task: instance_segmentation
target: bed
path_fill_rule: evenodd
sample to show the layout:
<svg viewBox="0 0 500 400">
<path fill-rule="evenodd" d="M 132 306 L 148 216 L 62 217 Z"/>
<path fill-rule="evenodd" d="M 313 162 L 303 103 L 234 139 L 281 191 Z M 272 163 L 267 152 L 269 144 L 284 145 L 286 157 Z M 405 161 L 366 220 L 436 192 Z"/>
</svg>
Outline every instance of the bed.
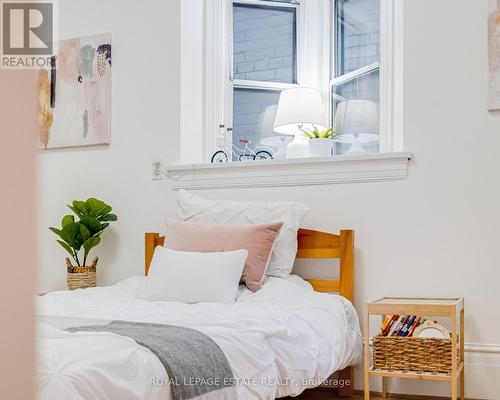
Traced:
<svg viewBox="0 0 500 400">
<path fill-rule="evenodd" d="M 39 327 L 38 357 L 39 399 L 128 399 L 169 400 L 174 398 L 169 387 L 169 375 L 156 355 L 130 338 L 107 332 L 69 332 L 72 326 L 86 322 L 114 320 L 177 325 L 199 331 L 213 339 L 225 354 L 236 380 L 237 399 L 267 399 L 297 395 L 306 389 L 317 386 L 335 371 L 340 371 L 338 381 L 344 383 L 339 389 L 340 396 L 350 396 L 352 392 L 352 366 L 360 357 L 362 344 L 358 319 L 352 303 L 354 294 L 354 233 L 350 230 L 342 230 L 339 235 L 300 228 L 298 234 L 298 247 L 297 258 L 314 259 L 320 258 L 339 259 L 339 279 L 331 280 L 310 279 L 306 281 L 292 274 L 288 279 L 268 278 L 259 292 L 253 293 L 241 286 L 236 305 L 208 304 L 190 304 L 144 301 L 140 296 L 146 277 L 132 277 L 110 287 L 50 293 L 38 299 Z M 145 276 L 148 272 L 155 248 L 164 244 L 166 238 L 157 233 L 145 233 Z M 212 395 L 202 399 L 236 398 L 232 395 L 220 396 Z M 334 292 L 341 296 L 325 294 L 317 292 Z"/>
</svg>

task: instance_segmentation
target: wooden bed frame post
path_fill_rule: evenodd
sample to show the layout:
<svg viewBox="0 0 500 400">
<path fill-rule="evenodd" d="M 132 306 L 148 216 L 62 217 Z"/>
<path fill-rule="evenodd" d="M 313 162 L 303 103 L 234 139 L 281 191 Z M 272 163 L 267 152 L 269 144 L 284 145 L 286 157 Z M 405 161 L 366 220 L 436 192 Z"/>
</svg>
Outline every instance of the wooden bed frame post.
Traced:
<svg viewBox="0 0 500 400">
<path fill-rule="evenodd" d="M 154 252 L 156 245 L 155 246 L 156 239 L 160 237 L 159 233 L 145 233 L 145 276 L 149 275 L 148 274 L 149 267 L 151 263 Z"/>
<path fill-rule="evenodd" d="M 354 304 L 354 231 L 350 230 L 340 230 L 340 246 L 341 250 L 340 261 L 340 295 L 344 296 Z M 341 380 L 348 383 L 339 388 L 339 397 L 353 397 L 353 368 L 350 366 L 340 371 L 339 378 Z"/>
<path fill-rule="evenodd" d="M 346 298 L 354 304 L 354 231 L 350 230 L 340 230 L 340 246 L 341 250 L 340 259 L 340 295 Z"/>
<path fill-rule="evenodd" d="M 160 235 L 159 233 L 145 233 L 145 276 L 147 276 L 149 269 L 154 253 L 156 247 L 163 245 L 165 241 L 165 237 Z"/>
</svg>

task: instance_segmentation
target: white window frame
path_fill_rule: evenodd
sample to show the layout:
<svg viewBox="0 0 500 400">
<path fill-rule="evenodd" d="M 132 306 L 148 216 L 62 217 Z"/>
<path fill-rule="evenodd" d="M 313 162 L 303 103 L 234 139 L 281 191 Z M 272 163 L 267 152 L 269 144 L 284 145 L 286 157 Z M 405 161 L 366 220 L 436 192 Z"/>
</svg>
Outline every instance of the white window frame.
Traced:
<svg viewBox="0 0 500 400">
<path fill-rule="evenodd" d="M 380 0 L 380 60 L 335 78 L 335 42 L 335 26 L 336 20 L 334 0 L 332 0 L 331 25 L 332 32 L 331 37 L 331 66 L 330 71 L 331 77 L 329 90 L 331 95 L 330 107 L 334 100 L 346 100 L 332 92 L 334 86 L 355 80 L 374 71 L 379 71 L 379 153 L 399 151 L 403 148 L 402 134 L 402 65 L 403 61 L 402 52 L 402 2 L 395 0 Z M 330 114 L 329 121 L 333 122 L 334 116 Z"/>
<path fill-rule="evenodd" d="M 333 126 L 335 122 L 332 113 L 332 106 L 334 101 L 344 101 L 348 99 L 333 92 L 333 87 L 337 85 L 346 83 L 357 79 L 372 72 L 381 70 L 381 62 L 378 61 L 365 66 L 330 80 L 329 89 L 330 97 L 329 104 L 330 108 L 328 120 Z M 332 64 L 331 68 L 333 77 L 333 71 L 335 67 L 334 48 L 334 40 L 332 40 Z M 379 152 L 384 152 L 380 150 L 381 134 L 382 130 L 379 122 Z M 380 92 L 380 87 L 379 89 L 379 101 L 381 105 Z"/>
<path fill-rule="evenodd" d="M 370 73 L 377 70 L 380 70 L 381 62 L 375 62 L 355 70 L 330 80 L 330 87 L 333 87 L 335 85 L 342 84 L 357 79 L 362 76 Z"/>
<path fill-rule="evenodd" d="M 379 153 L 404 151 L 403 135 L 404 99 L 403 87 L 404 83 L 404 59 L 403 22 L 404 16 L 403 11 L 404 1 L 396 0 L 381 0 L 381 16 L 380 51 L 381 57 L 380 64 L 380 110 Z"/>
<path fill-rule="evenodd" d="M 344 82 L 377 69 L 380 69 L 380 110 L 379 153 L 403 151 L 402 128 L 403 124 L 403 2 L 399 0 L 380 0 L 381 4 L 380 61 L 364 67 L 338 78 L 331 79 L 334 63 L 334 0 L 301 0 L 302 4 L 285 3 L 259 0 L 211 0 L 204 3 L 205 7 L 204 86 L 204 162 L 209 162 L 210 154 L 214 150 L 219 125 L 223 124 L 227 127 L 232 127 L 233 107 L 233 90 L 240 88 L 249 89 L 282 90 L 299 85 L 316 86 L 324 93 L 325 114 L 331 121 L 332 85 Z M 298 84 L 253 81 L 233 79 L 232 19 L 233 3 L 297 8 L 297 74 Z M 310 43 L 322 43 L 321 49 L 313 49 L 328 56 L 321 73 L 310 72 L 310 67 L 319 60 L 310 60 L 311 46 L 301 45 L 306 41 Z M 313 15 L 304 13 L 305 2 L 318 2 L 306 4 L 313 12 L 321 1 L 328 1 L 329 15 Z M 325 32 L 330 32 L 329 37 L 325 38 Z M 315 25 L 322 25 L 321 29 L 316 29 Z M 308 35 L 307 39 L 300 35 Z"/>
</svg>

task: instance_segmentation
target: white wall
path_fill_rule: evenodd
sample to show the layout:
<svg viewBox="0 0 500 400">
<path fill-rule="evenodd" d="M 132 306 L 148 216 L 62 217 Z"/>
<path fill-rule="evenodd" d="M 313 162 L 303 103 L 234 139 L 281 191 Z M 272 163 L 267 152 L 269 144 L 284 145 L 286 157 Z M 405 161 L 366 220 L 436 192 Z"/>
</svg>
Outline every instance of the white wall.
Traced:
<svg viewBox="0 0 500 400">
<path fill-rule="evenodd" d="M 201 134 L 203 127 L 203 70 L 202 66 L 204 61 L 203 36 L 203 0 L 181 0 L 181 44 L 180 51 L 181 57 L 180 62 L 181 66 L 180 73 L 181 84 L 180 107 L 181 111 L 180 118 L 180 140 L 180 155 L 179 159 L 181 163 L 200 162 L 205 158 L 203 152 L 204 145 Z"/>
<path fill-rule="evenodd" d="M 112 205 L 120 219 L 103 234 L 103 245 L 94 250 L 94 254 L 99 255 L 99 283 L 108 284 L 140 272 L 143 268 L 143 233 L 148 230 L 157 230 L 161 228 L 168 207 L 164 188 L 151 180 L 151 160 L 158 156 L 176 162 L 179 152 L 179 91 L 180 1 L 174 0 L 123 1 L 119 0 L 64 0 L 59 3 L 61 39 L 106 32 L 113 33 L 112 54 L 113 66 L 112 89 L 112 145 L 106 146 L 45 151 L 39 153 L 40 187 L 40 224 L 41 272 L 38 285 L 41 291 L 65 288 L 65 254 L 47 228 L 60 223 L 60 218 L 69 211 L 64 205 L 74 199 L 84 199 L 91 196 L 100 198 Z"/>
<path fill-rule="evenodd" d="M 311 187 L 221 190 L 200 193 L 212 198 L 297 200 L 312 206 L 304 226 L 329 231 L 350 228 L 356 229 L 356 305 L 361 312 L 364 302 L 385 295 L 464 296 L 466 304 L 466 343 L 486 344 L 494 351 L 500 350 L 500 322 L 496 308 L 500 302 L 498 287 L 500 272 L 497 250 L 500 242 L 500 187 L 500 115 L 487 113 L 487 92 L 486 3 L 469 0 L 405 0 L 405 110 L 404 135 L 405 149 L 415 153 L 407 180 L 398 182 Z M 150 181 L 150 159 L 160 155 L 170 163 L 175 162 L 178 154 L 179 101 L 178 84 L 179 2 L 148 2 L 148 11 L 140 3 L 106 2 L 81 2 L 65 0 L 62 4 L 61 23 L 64 37 L 110 30 L 114 34 L 113 121 L 113 143 L 110 148 L 81 149 L 45 152 L 41 156 L 42 186 L 42 227 L 56 223 L 64 211 L 63 204 L 74 198 L 97 195 L 113 204 L 121 218 L 112 231 L 105 234 L 104 244 L 98 251 L 102 256 L 101 283 L 115 282 L 133 273 L 141 273 L 143 266 L 142 233 L 148 229 L 161 229 L 165 215 L 174 216 L 173 197 L 166 182 Z M 500 355 L 468 353 L 467 396 L 500 399 Z M 64 288 L 64 256 L 46 230 L 41 231 L 42 250 L 42 287 L 47 289 Z M 449 387 L 443 383 L 433 385 L 407 381 L 404 386 L 392 385 L 391 390 L 418 393 L 448 394 Z M 361 389 L 361 378 L 355 385 Z M 144 50 L 136 56 L 141 45 Z"/>
</svg>

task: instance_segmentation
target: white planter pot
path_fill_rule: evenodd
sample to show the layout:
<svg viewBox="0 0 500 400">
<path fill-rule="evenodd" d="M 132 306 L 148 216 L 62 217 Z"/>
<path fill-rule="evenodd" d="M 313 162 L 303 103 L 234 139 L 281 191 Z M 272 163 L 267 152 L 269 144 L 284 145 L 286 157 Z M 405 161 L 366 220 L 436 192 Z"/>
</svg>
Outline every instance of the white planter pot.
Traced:
<svg viewBox="0 0 500 400">
<path fill-rule="evenodd" d="M 311 157 L 328 157 L 332 155 L 333 143 L 335 142 L 331 139 L 327 138 L 318 138 L 309 140 L 309 148 Z"/>
</svg>

